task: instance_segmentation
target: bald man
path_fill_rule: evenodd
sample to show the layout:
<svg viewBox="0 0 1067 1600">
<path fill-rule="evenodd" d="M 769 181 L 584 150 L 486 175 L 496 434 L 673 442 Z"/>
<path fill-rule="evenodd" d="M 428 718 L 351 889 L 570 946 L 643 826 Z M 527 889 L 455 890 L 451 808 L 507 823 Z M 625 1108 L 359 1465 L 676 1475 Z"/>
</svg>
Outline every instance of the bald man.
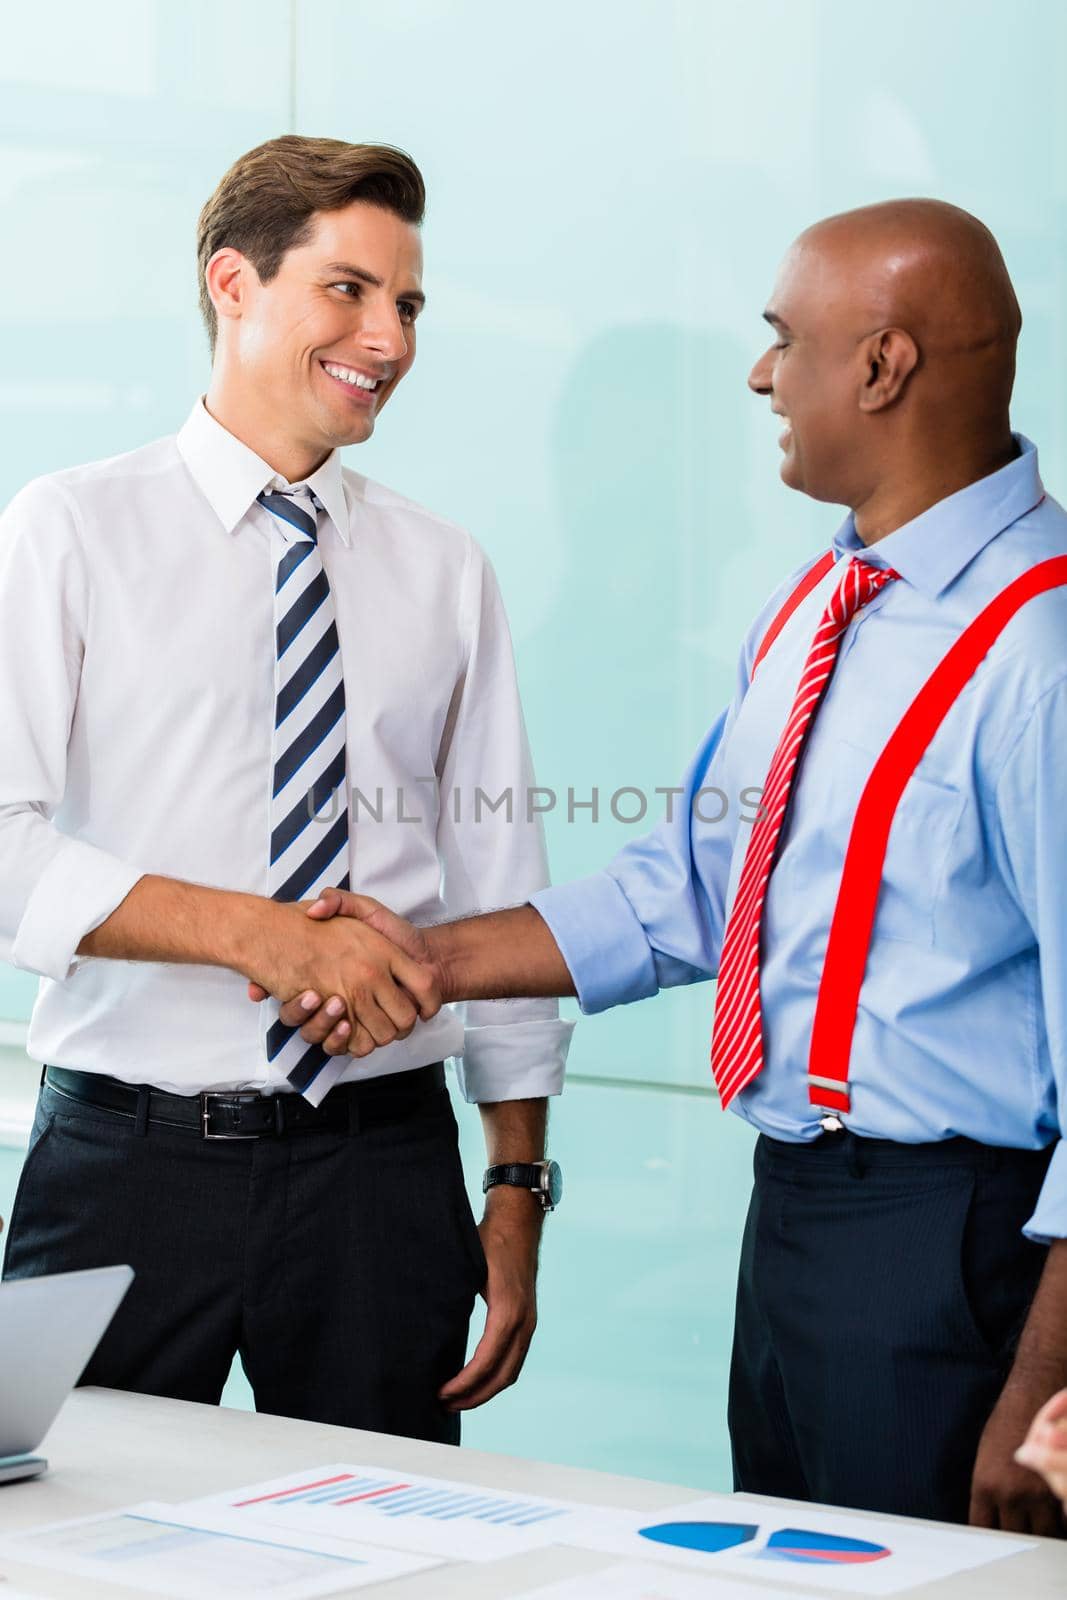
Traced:
<svg viewBox="0 0 1067 1600">
<path fill-rule="evenodd" d="M 718 976 L 712 1064 L 721 1100 L 758 1129 L 754 1191 L 742 1249 L 729 1408 L 736 1486 L 743 1490 L 1048 1534 L 1063 1533 L 1059 1507 L 1038 1476 L 1014 1458 L 1034 1414 L 1067 1379 L 1067 1163 L 1060 1118 L 1067 1091 L 1067 514 L 1042 491 L 1035 449 L 1008 424 L 1020 312 L 997 243 L 977 219 L 939 202 L 905 200 L 835 216 L 806 231 L 786 254 L 766 315 L 775 336 L 748 379 L 781 420 L 782 476 L 791 488 L 850 509 L 831 546 L 789 576 L 756 618 L 741 647 L 735 696 L 699 748 L 672 816 L 592 877 L 536 894 L 528 906 L 418 932 L 368 899 L 329 892 L 308 915 L 361 915 L 433 968 L 445 999 L 576 993 L 586 1013 L 640 999 L 670 986 Z M 347 1047 L 310 994 L 282 1014 L 331 1051 Z M 733 795 L 762 783 L 760 816 L 736 810 L 710 823 L 702 789 Z M 372 1043 L 358 1026 L 348 1046 L 361 1055 Z"/>
</svg>

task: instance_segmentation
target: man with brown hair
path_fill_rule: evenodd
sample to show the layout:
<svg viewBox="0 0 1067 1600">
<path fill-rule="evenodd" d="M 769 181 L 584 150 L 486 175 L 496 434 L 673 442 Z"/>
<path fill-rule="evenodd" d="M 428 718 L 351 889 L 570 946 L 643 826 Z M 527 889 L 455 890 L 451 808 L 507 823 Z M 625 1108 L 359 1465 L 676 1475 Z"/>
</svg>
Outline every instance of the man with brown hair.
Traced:
<svg viewBox="0 0 1067 1600">
<path fill-rule="evenodd" d="M 47 1067 L 8 1235 L 5 1274 L 16 1277 L 129 1261 L 137 1280 L 86 1372 L 86 1382 L 216 1402 L 238 1350 L 261 1410 L 456 1442 L 460 1411 L 515 1381 L 533 1330 L 541 1204 L 507 1182 L 493 1188 L 479 1229 L 467 1202 L 442 1060 L 455 1055 L 465 1096 L 480 1105 L 491 1163 L 537 1163 L 544 1155 L 546 1095 L 560 1091 L 569 1028 L 552 1000 L 441 1011 L 435 983 L 377 933 L 349 920 L 318 926 L 302 910 L 327 883 L 379 891 L 420 921 L 495 905 L 546 884 L 543 838 L 535 821 L 468 815 L 450 794 L 523 788 L 532 781 L 507 625 L 490 565 L 468 534 L 342 465 L 340 447 L 361 443 L 413 362 L 421 293 L 422 177 L 408 156 L 389 148 L 286 136 L 240 157 L 202 211 L 198 233 L 199 296 L 214 355 L 210 385 L 176 437 L 29 483 L 0 519 L 0 957 L 42 976 L 27 1047 Z M 253 1013 L 242 980 L 258 980 L 279 998 L 342 996 L 381 1051 L 369 1067 L 334 1059 L 279 1019 L 277 1003 Z M 470 1313 L 480 1290 L 489 1304 L 484 1337 L 463 1368 Z"/>
</svg>

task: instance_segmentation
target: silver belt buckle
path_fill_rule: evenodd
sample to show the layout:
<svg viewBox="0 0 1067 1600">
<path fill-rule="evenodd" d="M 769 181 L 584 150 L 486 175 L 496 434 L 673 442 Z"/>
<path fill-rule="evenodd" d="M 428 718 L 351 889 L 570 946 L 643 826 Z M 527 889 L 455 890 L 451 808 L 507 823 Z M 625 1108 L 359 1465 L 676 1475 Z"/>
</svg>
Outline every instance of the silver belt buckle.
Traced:
<svg viewBox="0 0 1067 1600">
<path fill-rule="evenodd" d="M 252 1091 L 242 1091 L 232 1093 L 205 1091 L 200 1094 L 201 1108 L 201 1131 L 203 1139 L 211 1141 L 241 1141 L 258 1138 L 262 1135 L 255 1131 L 242 1133 L 238 1131 L 224 1132 L 209 1131 L 209 1122 L 214 1110 L 217 1114 L 218 1108 L 210 1103 L 219 1101 L 238 1102 L 247 1102 L 260 1099 L 259 1093 Z"/>
</svg>

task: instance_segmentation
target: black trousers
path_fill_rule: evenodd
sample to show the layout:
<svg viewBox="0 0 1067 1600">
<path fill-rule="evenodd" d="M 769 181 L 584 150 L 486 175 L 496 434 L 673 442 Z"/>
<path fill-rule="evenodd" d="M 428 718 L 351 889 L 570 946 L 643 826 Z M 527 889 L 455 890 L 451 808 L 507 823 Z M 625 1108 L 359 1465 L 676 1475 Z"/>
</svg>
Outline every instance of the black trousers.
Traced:
<svg viewBox="0 0 1067 1600">
<path fill-rule="evenodd" d="M 830 1133 L 803 1147 L 760 1137 L 755 1152 L 755 1185 L 743 1241 L 728 1405 L 736 1488 L 753 1492 L 951 1521 L 966 1522 L 971 1476 L 980 1435 L 1002 1388 L 1047 1252 L 1021 1236 L 1044 1178 L 1052 1151 L 997 1150 L 959 1139 L 931 1145 L 908 1146 Z"/>
<path fill-rule="evenodd" d="M 201 1402 L 217 1402 L 237 1351 L 261 1411 L 458 1444 L 459 1417 L 442 1410 L 436 1391 L 463 1366 L 471 1312 L 487 1268 L 463 1180 L 454 1114 L 445 1087 L 405 1098 L 400 1076 L 388 1080 L 399 1092 L 360 1105 L 347 1131 L 311 1131 L 236 1142 L 206 1142 L 193 1133 L 137 1127 L 128 1117 L 68 1100 L 44 1084 L 9 1226 L 3 1276 L 16 1278 L 128 1262 L 137 1278 L 80 1381 Z"/>
</svg>

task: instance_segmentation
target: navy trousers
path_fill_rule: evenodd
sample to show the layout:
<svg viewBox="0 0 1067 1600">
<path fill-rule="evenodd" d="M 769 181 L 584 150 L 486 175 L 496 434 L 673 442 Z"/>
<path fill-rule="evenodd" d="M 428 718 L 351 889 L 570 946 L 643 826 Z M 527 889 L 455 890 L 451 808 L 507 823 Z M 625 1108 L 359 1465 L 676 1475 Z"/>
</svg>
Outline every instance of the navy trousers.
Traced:
<svg viewBox="0 0 1067 1600">
<path fill-rule="evenodd" d="M 755 1152 L 755 1185 L 743 1240 L 729 1399 L 735 1487 L 750 1492 L 950 1521 L 966 1522 L 972 1471 L 981 1434 L 1000 1392 L 1048 1252 L 1019 1231 L 1033 1210 L 1052 1152 L 993 1149 L 962 1139 L 912 1147 L 832 1132 L 802 1147 L 760 1137 Z"/>
<path fill-rule="evenodd" d="M 411 1097 L 401 1074 L 361 1102 L 347 1129 L 217 1143 L 77 1103 L 44 1086 L 8 1229 L 4 1276 L 16 1278 L 117 1263 L 133 1266 L 136 1279 L 80 1381 L 207 1403 L 218 1401 L 235 1353 L 239 1353 L 260 1411 L 458 1444 L 459 1416 L 442 1410 L 437 1389 L 463 1366 L 471 1312 L 487 1268 L 465 1187 L 457 1145 L 457 1130 L 447 1088 Z"/>
</svg>

